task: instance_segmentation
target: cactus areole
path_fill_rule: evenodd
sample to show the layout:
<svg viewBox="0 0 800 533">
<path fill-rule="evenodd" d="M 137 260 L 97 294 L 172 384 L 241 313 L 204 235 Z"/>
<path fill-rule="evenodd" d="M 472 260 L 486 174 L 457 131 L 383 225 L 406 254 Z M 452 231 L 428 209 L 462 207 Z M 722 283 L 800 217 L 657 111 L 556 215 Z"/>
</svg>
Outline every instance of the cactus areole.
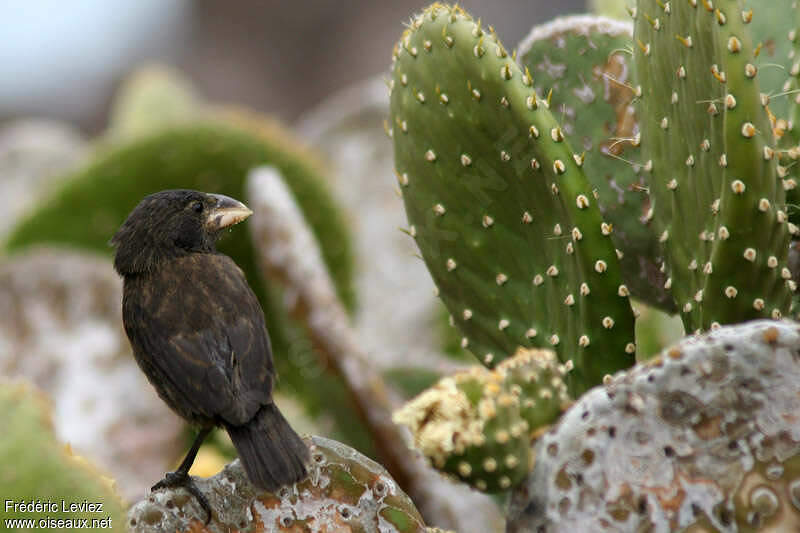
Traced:
<svg viewBox="0 0 800 533">
<path fill-rule="evenodd" d="M 634 363 L 633 317 L 617 254 L 610 236 L 614 228 L 602 218 L 596 194 L 583 172 L 583 155 L 572 150 L 544 95 L 537 94 L 529 70 L 522 70 L 489 28 L 484 28 L 459 8 L 435 4 L 416 17 L 395 48 L 392 67 L 390 132 L 394 141 L 397 174 L 410 225 L 408 232 L 416 241 L 443 300 L 463 334 L 462 344 L 490 368 L 515 353 L 518 346 L 555 348 L 562 362 L 573 360 L 574 368 L 567 380 L 573 394 L 600 382 L 604 376 Z"/>
</svg>

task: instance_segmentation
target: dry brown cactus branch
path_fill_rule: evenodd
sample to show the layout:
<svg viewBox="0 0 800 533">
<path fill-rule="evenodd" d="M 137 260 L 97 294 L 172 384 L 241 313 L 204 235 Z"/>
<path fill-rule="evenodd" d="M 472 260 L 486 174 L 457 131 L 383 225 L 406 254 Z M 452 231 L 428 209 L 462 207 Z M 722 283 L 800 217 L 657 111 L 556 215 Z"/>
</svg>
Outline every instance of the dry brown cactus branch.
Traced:
<svg viewBox="0 0 800 533">
<path fill-rule="evenodd" d="M 271 168 L 258 168 L 251 171 L 247 185 L 248 204 L 254 212 L 250 228 L 259 263 L 268 277 L 281 283 L 285 288 L 285 300 L 291 314 L 305 324 L 314 345 L 327 359 L 327 363 L 341 378 L 351 394 L 360 416 L 377 445 L 382 463 L 417 504 L 427 521 L 443 526 L 461 522 L 468 513 L 469 499 L 451 483 L 432 470 L 419 455 L 410 451 L 407 445 L 408 437 L 405 431 L 391 422 L 391 411 L 401 403 L 399 399 L 370 364 L 366 353 L 350 324 L 348 316 L 338 297 L 319 253 L 317 244 L 292 196 L 278 172 Z"/>
<path fill-rule="evenodd" d="M 393 398 L 382 379 L 370 366 L 349 323 L 349 319 L 335 292 L 334 287 L 318 251 L 316 243 L 282 178 L 275 169 L 262 168 L 251 172 L 248 184 L 249 205 L 254 212 L 251 224 L 251 231 L 260 264 L 270 278 L 278 281 L 285 287 L 285 302 L 293 316 L 299 319 L 306 325 L 317 348 L 327 358 L 326 362 L 343 378 L 363 418 L 379 446 L 384 463 L 402 485 L 407 485 L 417 468 L 409 458 L 409 454 L 400 429 L 391 422 L 391 410 L 400 403 Z"/>
</svg>

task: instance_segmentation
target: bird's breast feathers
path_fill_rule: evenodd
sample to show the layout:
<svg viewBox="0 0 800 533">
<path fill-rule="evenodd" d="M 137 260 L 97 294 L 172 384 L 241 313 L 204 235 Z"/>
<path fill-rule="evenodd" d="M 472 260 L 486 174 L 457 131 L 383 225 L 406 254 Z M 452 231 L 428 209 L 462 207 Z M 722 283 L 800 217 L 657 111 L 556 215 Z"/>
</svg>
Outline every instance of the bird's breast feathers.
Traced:
<svg viewBox="0 0 800 533">
<path fill-rule="evenodd" d="M 274 371 L 269 340 L 261 309 L 241 270 L 229 257 L 219 254 L 194 254 L 165 262 L 158 270 L 125 281 L 123 319 L 137 358 L 151 381 L 183 382 L 182 393 L 189 395 L 193 389 L 198 394 L 205 392 L 207 401 L 197 410 L 205 416 L 220 416 L 229 421 L 245 420 L 261 405 L 270 401 Z"/>
</svg>

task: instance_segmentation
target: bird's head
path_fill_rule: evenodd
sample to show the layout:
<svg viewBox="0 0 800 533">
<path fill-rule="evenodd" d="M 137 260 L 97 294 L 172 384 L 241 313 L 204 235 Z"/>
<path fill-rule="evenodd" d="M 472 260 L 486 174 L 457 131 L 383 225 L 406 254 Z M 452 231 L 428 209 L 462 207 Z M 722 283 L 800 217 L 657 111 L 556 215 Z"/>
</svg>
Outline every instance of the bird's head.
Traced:
<svg viewBox="0 0 800 533">
<path fill-rule="evenodd" d="M 215 243 L 222 230 L 247 218 L 253 212 L 242 203 L 226 196 L 189 190 L 166 190 L 147 196 L 135 207 L 110 241 L 116 249 L 114 264 L 116 271 L 123 275 L 141 273 L 152 269 L 161 261 L 192 253 L 214 252 Z"/>
</svg>

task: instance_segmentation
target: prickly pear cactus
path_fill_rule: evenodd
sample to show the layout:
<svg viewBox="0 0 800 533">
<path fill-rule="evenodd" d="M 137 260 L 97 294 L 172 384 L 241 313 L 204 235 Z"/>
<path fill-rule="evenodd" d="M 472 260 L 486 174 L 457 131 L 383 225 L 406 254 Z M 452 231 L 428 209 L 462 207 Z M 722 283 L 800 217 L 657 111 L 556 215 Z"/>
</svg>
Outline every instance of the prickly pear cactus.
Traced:
<svg viewBox="0 0 800 533">
<path fill-rule="evenodd" d="M 800 190 L 797 185 L 800 179 L 797 169 L 797 163 L 800 158 L 800 68 L 800 4 L 795 0 L 777 0 L 770 4 L 771 9 L 754 18 L 751 24 L 760 61 L 760 75 L 762 79 L 762 98 L 767 97 L 774 137 L 781 150 L 775 153 L 779 155 L 778 174 L 785 191 L 788 205 L 787 212 L 791 221 L 796 224 L 800 223 Z"/>
<path fill-rule="evenodd" d="M 720 328 L 701 337 L 690 337 L 663 351 L 658 358 L 608 379 L 604 385 L 588 392 L 566 412 L 557 425 L 535 444 L 536 465 L 528 479 L 515 490 L 510 503 L 507 530 L 512 533 L 571 531 L 721 531 L 800 531 L 800 327 L 792 323 L 765 320 Z"/>
<path fill-rule="evenodd" d="M 759 90 L 759 70 L 749 29 L 751 20 L 761 15 L 758 9 L 747 9 L 747 2 L 737 0 L 672 2 L 640 0 L 635 11 L 635 43 L 634 52 L 641 111 L 642 147 L 652 200 L 654 220 L 666 253 L 667 284 L 671 288 L 688 332 L 758 317 L 778 318 L 787 313 L 795 286 L 786 264 L 789 235 L 798 229 L 788 221 L 783 188 L 779 185 L 769 116 Z"/>
<path fill-rule="evenodd" d="M 530 450 L 531 435 L 538 432 L 556 419 L 569 401 L 563 377 L 568 370 L 558 363 L 553 352 L 544 350 L 520 350 L 515 356 L 504 361 L 493 371 L 478 366 L 443 379 L 398 410 L 393 416 L 394 422 L 408 426 L 414 437 L 414 443 L 436 468 L 482 491 L 493 493 L 505 491 L 520 482 L 527 474 L 532 465 Z"/>
<path fill-rule="evenodd" d="M 535 434 L 553 421 L 572 400 L 567 393 L 563 379 L 573 368 L 569 362 L 565 365 L 559 365 L 554 353 L 548 350 L 530 350 L 520 349 L 514 356 L 505 360 L 495 368 L 495 372 L 510 391 L 519 398 L 520 416 L 527 423 L 531 433 Z"/>
<path fill-rule="evenodd" d="M 664 287 L 666 276 L 660 271 L 659 242 L 644 218 L 650 206 L 646 181 L 640 163 L 638 128 L 632 85 L 633 57 L 625 51 L 630 48 L 633 26 L 629 19 L 624 22 L 598 16 L 576 15 L 559 18 L 534 28 L 519 46 L 518 61 L 533 76 L 538 94 L 550 98 L 552 112 L 559 120 L 566 138 L 572 147 L 585 150 L 583 169 L 589 181 L 598 194 L 601 213 L 614 229 L 611 235 L 612 242 L 622 253 L 620 260 L 623 278 L 633 297 L 668 311 L 675 311 L 671 294 Z"/>
<path fill-rule="evenodd" d="M 435 4 L 414 19 L 394 51 L 391 86 L 391 131 L 394 141 L 397 174 L 410 225 L 408 232 L 414 237 L 444 301 L 464 335 L 461 343 L 491 367 L 525 346 L 555 347 L 562 361 L 574 360 L 569 387 L 579 392 L 600 381 L 605 374 L 633 364 L 633 317 L 628 300 L 629 290 L 622 282 L 617 253 L 609 236 L 614 228 L 603 220 L 594 192 L 582 172 L 583 155 L 572 151 L 562 129 L 548 109 L 548 101 L 537 96 L 530 73 L 520 69 L 491 30 L 482 26 L 459 8 Z"/>
<path fill-rule="evenodd" d="M 788 45 L 788 49 L 784 49 L 790 78 L 784 82 L 783 88 L 789 102 L 789 110 L 783 115 L 792 126 L 791 135 L 788 135 L 786 145 L 792 144 L 796 147 L 800 141 L 800 36 L 798 32 L 800 28 L 800 4 L 795 0 L 783 0 L 790 2 L 793 16 L 791 20 L 791 26 L 784 39 L 779 40 Z M 791 159 L 796 161 L 799 157 L 796 148 L 790 155 Z M 779 129 L 777 133 L 781 133 Z"/>
<path fill-rule="evenodd" d="M 423 520 L 411 501 L 384 468 L 355 450 L 335 441 L 315 436 L 306 439 L 312 453 L 308 479 L 279 489 L 277 493 L 258 492 L 248 481 L 237 458 L 213 478 L 195 478 L 197 486 L 206 496 L 212 509 L 212 520 L 205 526 L 206 514 L 184 489 L 166 489 L 154 492 L 148 498 L 133 505 L 128 514 L 128 529 L 134 533 L 152 533 L 164 531 L 219 531 L 246 530 L 255 532 L 338 531 L 378 531 L 390 533 L 420 533 L 425 531 Z"/>
</svg>

